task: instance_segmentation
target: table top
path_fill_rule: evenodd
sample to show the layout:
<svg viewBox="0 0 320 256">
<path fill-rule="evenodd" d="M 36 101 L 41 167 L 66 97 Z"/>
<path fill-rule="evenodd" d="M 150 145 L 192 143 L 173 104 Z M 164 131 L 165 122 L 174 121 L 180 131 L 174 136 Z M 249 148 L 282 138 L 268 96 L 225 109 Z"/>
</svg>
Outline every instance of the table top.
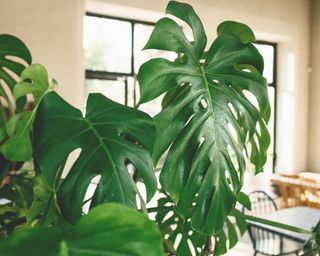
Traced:
<svg viewBox="0 0 320 256">
<path fill-rule="evenodd" d="M 276 211 L 266 215 L 258 216 L 259 217 L 281 223 L 293 226 L 307 230 L 312 230 L 320 220 L 320 209 L 318 209 L 302 206 L 298 206 L 300 207 L 295 207 L 283 209 Z M 270 226 L 258 223 L 251 223 L 252 225 L 261 227 L 274 232 L 290 238 L 295 240 L 304 242 L 304 241 L 308 240 L 309 236 L 305 234 L 302 234 Z"/>
</svg>

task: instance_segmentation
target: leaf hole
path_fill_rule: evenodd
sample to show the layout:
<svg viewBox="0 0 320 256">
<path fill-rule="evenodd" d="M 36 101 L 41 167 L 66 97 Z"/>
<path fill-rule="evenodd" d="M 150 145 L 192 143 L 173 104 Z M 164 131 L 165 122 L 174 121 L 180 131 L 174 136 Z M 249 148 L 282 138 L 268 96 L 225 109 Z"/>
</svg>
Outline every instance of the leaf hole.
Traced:
<svg viewBox="0 0 320 256">
<path fill-rule="evenodd" d="M 101 175 L 97 175 L 92 178 L 87 188 L 84 198 L 84 202 L 82 208 L 82 212 L 86 214 L 89 212 L 90 207 L 92 200 L 92 198 L 101 179 Z"/>
<path fill-rule="evenodd" d="M 235 139 L 235 143 L 239 143 L 238 136 L 238 134 L 236 130 L 232 124 L 231 123 L 227 123 L 227 127 L 231 136 L 234 141 Z"/>
<path fill-rule="evenodd" d="M 238 170 L 239 169 L 239 165 L 237 155 L 236 153 L 230 145 L 228 145 L 227 148 L 228 154 L 229 156 L 234 169 Z"/>
<path fill-rule="evenodd" d="M 147 200 L 147 192 L 145 184 L 142 182 L 138 182 L 137 181 L 136 186 L 138 190 L 137 192 L 138 194 L 136 196 L 136 203 L 139 209 L 141 209 L 143 205 L 144 205 Z"/>
<path fill-rule="evenodd" d="M 9 60 L 25 65 L 29 65 L 25 60 L 20 58 L 16 56 L 11 55 L 7 55 L 6 54 L 5 59 Z"/>
<path fill-rule="evenodd" d="M 179 235 L 178 233 L 174 242 L 174 248 L 176 251 L 182 239 L 182 235 L 180 232 Z"/>
<path fill-rule="evenodd" d="M 200 139 L 199 147 L 202 145 L 205 140 L 205 137 L 203 135 Z"/>
<path fill-rule="evenodd" d="M 63 170 L 61 178 L 64 179 L 65 179 L 67 175 L 68 175 L 72 167 L 75 163 L 80 155 L 82 151 L 82 149 L 80 148 L 78 148 L 70 152 L 69 154 L 66 163 Z"/>
<path fill-rule="evenodd" d="M 9 87 L 5 82 L 5 81 L 0 78 L 0 83 L 1 81 L 0 85 L 3 89 L 5 92 L 5 93 L 8 97 L 10 102 L 14 105 L 15 105 L 15 101 L 11 91 Z M 1 96 L 0 95 L 1 103 L 4 107 L 7 107 L 8 106 L 8 102 L 6 102 L 6 100 Z"/>
<path fill-rule="evenodd" d="M 17 81 L 19 81 L 20 80 L 18 75 L 11 70 L 6 67 L 3 66 L 2 69 L 13 78 Z"/>
<path fill-rule="evenodd" d="M 228 102 L 228 106 L 229 108 L 231 113 L 236 120 L 238 120 L 239 116 L 238 118 L 237 112 L 234 107 L 233 104 L 229 103 Z"/>
<path fill-rule="evenodd" d="M 259 110 L 259 104 L 256 97 L 255 98 L 254 94 L 247 90 L 242 90 L 242 92 L 245 96 L 248 101 Z"/>
<path fill-rule="evenodd" d="M 188 246 L 192 256 L 196 256 L 196 252 L 191 240 L 189 239 L 187 239 Z"/>
<path fill-rule="evenodd" d="M 162 223 L 166 222 L 167 220 L 171 218 L 174 214 L 174 212 L 173 211 L 169 211 L 165 216 L 162 221 Z"/>
<path fill-rule="evenodd" d="M 135 168 L 133 164 L 131 163 L 129 159 L 126 159 L 125 162 L 126 167 L 128 171 L 128 172 L 132 178 L 134 178 L 135 172 Z"/>
<path fill-rule="evenodd" d="M 212 82 L 216 84 L 219 84 L 219 80 L 215 79 L 213 79 Z"/>
<path fill-rule="evenodd" d="M 177 224 L 173 224 L 172 223 L 171 228 L 173 231 L 177 229 L 178 225 Z"/>
</svg>

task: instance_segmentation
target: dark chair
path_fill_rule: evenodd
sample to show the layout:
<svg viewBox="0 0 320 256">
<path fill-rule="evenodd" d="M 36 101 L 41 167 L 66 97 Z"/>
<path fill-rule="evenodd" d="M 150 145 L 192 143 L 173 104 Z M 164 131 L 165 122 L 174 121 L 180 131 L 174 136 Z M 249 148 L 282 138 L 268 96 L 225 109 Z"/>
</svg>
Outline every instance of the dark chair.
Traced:
<svg viewBox="0 0 320 256">
<path fill-rule="evenodd" d="M 302 248 L 301 244 L 289 239 L 283 237 L 270 231 L 249 224 L 248 228 L 248 232 L 253 245 L 255 251 L 254 256 L 259 254 L 271 256 L 290 255 L 298 255 Z M 268 194 L 263 191 L 255 191 L 251 193 L 250 192 L 249 197 L 251 201 L 251 211 L 243 207 L 243 212 L 248 215 L 259 216 L 266 215 L 270 213 L 278 210 L 278 209 L 274 201 Z"/>
</svg>

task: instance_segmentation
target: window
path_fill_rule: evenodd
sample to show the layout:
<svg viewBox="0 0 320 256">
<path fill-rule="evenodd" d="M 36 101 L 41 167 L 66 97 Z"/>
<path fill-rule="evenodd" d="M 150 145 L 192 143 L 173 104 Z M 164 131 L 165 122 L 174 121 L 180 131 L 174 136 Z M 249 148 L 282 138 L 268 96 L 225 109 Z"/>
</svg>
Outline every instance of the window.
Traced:
<svg viewBox="0 0 320 256">
<path fill-rule="evenodd" d="M 146 43 L 154 27 L 154 23 L 113 17 L 89 13 L 84 17 L 84 42 L 85 56 L 86 78 L 85 86 L 86 98 L 89 93 L 99 92 L 111 99 L 118 102 L 132 107 L 136 105 L 139 94 L 136 78 L 139 68 L 144 62 L 152 58 L 159 57 L 163 57 L 173 60 L 177 56 L 173 53 L 165 52 L 154 50 L 141 51 Z M 161 99 L 156 99 L 155 101 L 143 105 L 139 108 L 153 116 L 160 111 Z"/>
<path fill-rule="evenodd" d="M 263 76 L 267 79 L 268 85 L 268 91 L 270 103 L 271 111 L 271 115 L 270 120 L 268 125 L 268 129 L 270 133 L 271 138 L 271 142 L 268 151 L 268 157 L 267 162 L 264 168 L 264 172 L 269 173 L 273 173 L 274 171 L 276 156 L 275 148 L 276 144 L 276 96 L 276 51 L 277 49 L 276 44 L 262 41 L 258 41 L 255 45 L 258 50 L 263 57 L 264 61 L 264 71 Z"/>
</svg>

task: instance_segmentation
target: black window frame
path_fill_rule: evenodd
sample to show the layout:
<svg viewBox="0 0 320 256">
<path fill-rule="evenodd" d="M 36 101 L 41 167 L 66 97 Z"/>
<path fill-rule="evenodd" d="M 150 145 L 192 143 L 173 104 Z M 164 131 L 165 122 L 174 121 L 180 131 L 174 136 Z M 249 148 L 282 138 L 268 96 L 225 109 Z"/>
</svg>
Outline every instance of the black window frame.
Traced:
<svg viewBox="0 0 320 256">
<path fill-rule="evenodd" d="M 111 81 L 115 81 L 119 80 L 124 79 L 125 89 L 124 93 L 125 95 L 125 105 L 128 105 L 128 78 L 132 76 L 136 80 L 136 74 L 134 69 L 135 65 L 135 57 L 134 53 L 135 41 L 134 33 L 135 33 L 134 29 L 136 24 L 142 25 L 155 26 L 156 23 L 141 20 L 125 18 L 108 15 L 95 13 L 91 12 L 86 12 L 84 16 L 95 17 L 105 19 L 117 20 L 118 21 L 129 22 L 131 26 L 131 66 L 131 72 L 128 73 L 122 72 L 98 71 L 98 70 L 85 69 L 85 79 L 107 80 Z M 135 87 L 133 92 L 134 96 L 134 105 L 136 105 L 136 89 Z"/>
</svg>

